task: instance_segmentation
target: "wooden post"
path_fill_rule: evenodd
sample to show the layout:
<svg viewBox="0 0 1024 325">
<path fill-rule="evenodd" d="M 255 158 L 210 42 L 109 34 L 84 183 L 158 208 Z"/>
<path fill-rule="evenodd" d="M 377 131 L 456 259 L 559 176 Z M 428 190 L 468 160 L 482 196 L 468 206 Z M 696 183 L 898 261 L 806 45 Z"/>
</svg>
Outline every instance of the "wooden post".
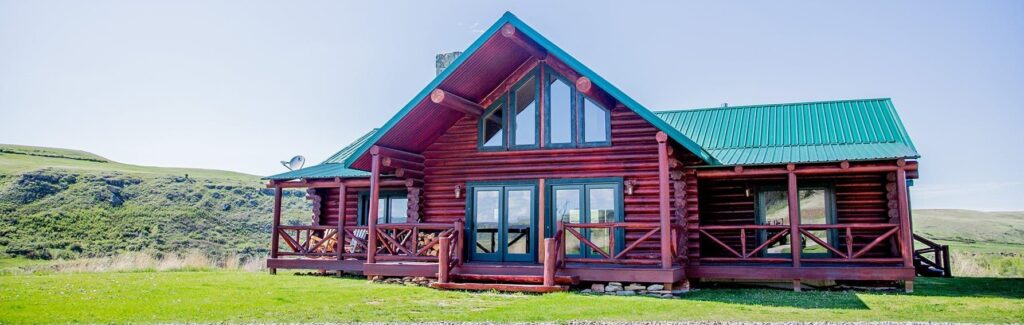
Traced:
<svg viewBox="0 0 1024 325">
<path fill-rule="evenodd" d="M 277 258 L 277 254 L 279 246 L 279 230 L 281 215 L 281 208 L 283 192 L 282 188 L 279 186 L 275 186 L 273 214 L 272 229 L 272 236 L 270 258 Z M 269 270 L 270 274 L 276 274 L 276 268 L 270 268 Z"/>
<path fill-rule="evenodd" d="M 380 172 L 380 151 L 379 147 L 375 146 L 370 149 L 371 158 L 370 193 L 367 222 L 368 227 L 367 244 L 367 263 L 373 264 L 376 260 L 375 255 L 377 248 L 377 220 L 379 212 Z"/>
<path fill-rule="evenodd" d="M 438 275 L 437 275 L 439 283 L 447 283 L 449 280 L 449 264 L 450 242 L 450 238 L 446 236 L 439 237 L 438 264 Z"/>
<path fill-rule="evenodd" d="M 905 167 L 905 160 L 901 159 L 897 161 L 898 168 L 896 180 L 898 204 L 898 212 L 900 223 L 900 234 L 901 252 L 904 267 L 913 267 L 913 236 L 911 226 L 909 206 L 909 199 L 907 185 L 907 179 Z M 913 281 L 908 279 L 905 283 L 905 291 L 909 293 L 913 292 Z"/>
<path fill-rule="evenodd" d="M 793 171 L 796 169 L 794 164 L 787 165 L 788 175 L 787 193 L 789 214 L 791 251 L 792 259 L 792 265 L 795 269 L 801 266 L 800 258 L 801 252 L 801 235 L 799 231 L 800 218 L 799 195 L 797 177 Z M 798 285 L 797 281 L 794 286 Z"/>
<path fill-rule="evenodd" d="M 465 259 L 464 259 L 463 255 L 464 249 L 464 243 L 466 240 L 464 233 L 465 225 L 463 220 L 456 220 L 455 223 L 456 229 L 457 243 L 455 248 L 456 250 L 455 255 L 457 259 L 457 264 L 461 265 Z"/>
<path fill-rule="evenodd" d="M 659 190 L 659 203 L 660 233 L 660 250 L 662 269 L 670 269 L 672 264 L 671 247 L 671 241 L 670 202 L 669 173 L 667 143 L 667 134 L 659 131 L 656 136 L 658 147 L 658 168 Z"/>
<path fill-rule="evenodd" d="M 539 179 L 538 182 L 539 189 L 538 190 L 538 229 L 536 229 L 537 234 L 538 234 L 537 238 L 545 239 L 545 233 L 546 221 L 545 214 L 546 216 L 545 209 L 545 184 L 544 179 Z M 538 262 L 546 261 L 545 257 L 547 253 L 546 249 L 539 251 L 538 258 Z"/>
<path fill-rule="evenodd" d="M 544 250 L 545 252 L 543 266 L 543 286 L 555 286 L 555 281 L 556 265 L 555 267 L 557 253 L 555 251 L 555 238 L 546 238 L 544 241 Z"/>
<path fill-rule="evenodd" d="M 346 199 L 347 188 L 343 183 L 339 187 L 338 210 L 337 232 L 336 241 L 337 239 L 336 251 L 338 255 L 337 259 L 340 261 L 344 259 L 345 231 L 345 221 Z"/>
</svg>

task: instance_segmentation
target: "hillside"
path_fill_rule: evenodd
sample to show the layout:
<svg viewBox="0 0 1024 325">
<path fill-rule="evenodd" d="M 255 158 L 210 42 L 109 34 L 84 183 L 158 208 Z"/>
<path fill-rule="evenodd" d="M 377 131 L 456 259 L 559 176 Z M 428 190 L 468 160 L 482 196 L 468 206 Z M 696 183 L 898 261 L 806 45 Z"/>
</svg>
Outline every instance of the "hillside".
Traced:
<svg viewBox="0 0 1024 325">
<path fill-rule="evenodd" d="M 266 254 L 269 245 L 272 196 L 274 191 L 264 188 L 258 176 L 218 170 L 148 167 L 118 163 L 87 152 L 61 149 L 6 145 L 0 145 L 0 254 L 38 258 L 67 258 L 114 255 L 121 252 L 147 249 L 165 252 L 197 249 L 218 257 L 231 254 L 254 257 Z M 284 221 L 293 224 L 308 219 L 303 190 L 286 191 Z"/>
</svg>

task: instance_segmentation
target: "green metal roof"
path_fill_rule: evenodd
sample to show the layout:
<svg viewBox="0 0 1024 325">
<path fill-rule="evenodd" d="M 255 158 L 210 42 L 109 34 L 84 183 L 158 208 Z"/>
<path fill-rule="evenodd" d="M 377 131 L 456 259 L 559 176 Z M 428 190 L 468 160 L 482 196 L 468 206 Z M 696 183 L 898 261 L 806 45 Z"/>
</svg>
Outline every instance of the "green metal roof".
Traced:
<svg viewBox="0 0 1024 325">
<path fill-rule="evenodd" d="M 407 104 L 381 128 L 382 132 L 377 133 L 355 150 L 355 154 L 350 155 L 345 161 L 345 166 L 351 166 L 375 143 L 416 106 L 420 102 L 426 99 L 430 92 L 449 76 L 481 47 L 507 23 L 514 26 L 525 35 L 547 51 L 549 55 L 556 57 L 581 75 L 590 78 L 593 84 L 603 90 L 653 125 L 667 134 L 670 138 L 684 147 L 709 164 L 718 164 L 715 158 L 696 143 L 660 119 L 652 112 L 617 88 L 533 29 L 510 12 L 506 11 L 499 20 L 493 24 L 443 71 L 439 74 Z"/>
<path fill-rule="evenodd" d="M 726 107 L 654 112 L 657 116 L 708 151 L 723 165 L 746 165 L 870 160 L 920 157 L 896 112 L 890 98 L 831 101 Z"/>
<path fill-rule="evenodd" d="M 271 176 L 265 177 L 264 179 L 274 180 L 307 179 L 316 179 L 340 177 L 346 178 L 363 177 L 369 177 L 369 173 L 364 171 L 354 169 L 346 168 L 343 162 L 353 154 L 357 148 L 363 144 L 375 134 L 380 129 L 373 129 L 328 158 L 320 164 Z"/>
</svg>

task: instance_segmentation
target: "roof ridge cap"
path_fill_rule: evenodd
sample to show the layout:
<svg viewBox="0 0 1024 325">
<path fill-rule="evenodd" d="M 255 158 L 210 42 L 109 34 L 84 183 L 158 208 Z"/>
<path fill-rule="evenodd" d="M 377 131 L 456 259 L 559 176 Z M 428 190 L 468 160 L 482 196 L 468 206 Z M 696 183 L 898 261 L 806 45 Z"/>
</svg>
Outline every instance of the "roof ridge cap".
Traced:
<svg viewBox="0 0 1024 325">
<path fill-rule="evenodd" d="M 834 100 L 812 101 L 778 103 L 756 104 L 720 107 L 704 107 L 684 109 L 664 110 L 652 111 L 656 114 L 667 113 L 674 113 L 698 111 L 725 110 L 764 107 L 774 106 L 795 105 L 820 104 L 855 102 L 862 102 L 892 100 L 888 97 L 884 97 L 880 98 L 845 99 Z"/>
</svg>

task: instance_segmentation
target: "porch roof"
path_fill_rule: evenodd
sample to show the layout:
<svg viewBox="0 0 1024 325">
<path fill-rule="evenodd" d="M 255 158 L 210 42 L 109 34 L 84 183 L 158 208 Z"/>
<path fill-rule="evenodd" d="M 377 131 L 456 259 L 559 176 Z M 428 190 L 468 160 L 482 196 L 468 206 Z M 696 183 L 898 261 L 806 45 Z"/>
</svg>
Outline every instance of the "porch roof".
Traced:
<svg viewBox="0 0 1024 325">
<path fill-rule="evenodd" d="M 343 163 L 348 158 L 354 153 L 356 148 L 363 144 L 379 130 L 375 128 L 355 140 L 319 164 L 263 178 L 269 180 L 314 179 L 332 178 L 339 177 L 346 178 L 369 177 L 369 173 L 361 170 L 346 168 Z"/>
<path fill-rule="evenodd" d="M 724 165 L 747 165 L 824 162 L 912 158 L 920 158 L 889 98 L 876 99 L 863 99 L 725 107 L 655 112 L 659 117 L 707 150 Z"/>
</svg>

